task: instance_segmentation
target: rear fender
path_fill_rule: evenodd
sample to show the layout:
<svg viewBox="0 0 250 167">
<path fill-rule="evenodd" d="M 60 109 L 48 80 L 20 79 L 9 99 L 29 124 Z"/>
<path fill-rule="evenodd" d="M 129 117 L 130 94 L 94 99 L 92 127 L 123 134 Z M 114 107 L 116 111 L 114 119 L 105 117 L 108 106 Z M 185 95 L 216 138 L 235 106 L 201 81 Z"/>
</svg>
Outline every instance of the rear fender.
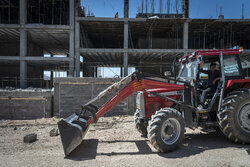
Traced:
<svg viewBox="0 0 250 167">
<path fill-rule="evenodd" d="M 234 80 L 228 80 L 225 87 L 225 94 L 224 94 L 225 96 L 229 93 L 239 88 L 250 88 L 250 79 L 238 79 Z"/>
</svg>

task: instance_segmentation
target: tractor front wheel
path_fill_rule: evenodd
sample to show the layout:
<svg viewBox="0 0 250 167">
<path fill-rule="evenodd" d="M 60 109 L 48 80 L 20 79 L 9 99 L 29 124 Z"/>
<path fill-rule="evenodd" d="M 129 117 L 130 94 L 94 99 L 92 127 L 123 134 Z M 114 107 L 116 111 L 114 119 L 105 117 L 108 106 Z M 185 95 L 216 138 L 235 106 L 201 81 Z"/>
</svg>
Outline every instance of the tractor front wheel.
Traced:
<svg viewBox="0 0 250 167">
<path fill-rule="evenodd" d="M 171 108 L 162 108 L 162 109 L 156 112 L 154 116 L 153 114 L 152 117 L 150 121 L 147 129 L 148 133 L 148 138 L 150 142 L 155 148 L 161 152 L 167 152 L 175 150 L 182 142 L 182 141 L 184 134 L 184 122 L 183 118 L 181 114 L 178 110 Z"/>
<path fill-rule="evenodd" d="M 138 131 L 139 132 L 143 135 L 142 136 L 146 137 L 147 135 L 147 122 L 145 122 L 145 120 L 140 118 L 140 114 L 138 108 L 134 114 L 134 120 L 135 126 Z"/>
<path fill-rule="evenodd" d="M 229 140 L 240 143 L 244 144 L 246 143 L 250 143 L 250 93 L 249 89 L 241 89 L 231 93 L 225 98 L 224 98 L 222 106 L 222 111 L 218 113 L 218 119 L 220 127 L 222 131 L 227 137 Z"/>
</svg>

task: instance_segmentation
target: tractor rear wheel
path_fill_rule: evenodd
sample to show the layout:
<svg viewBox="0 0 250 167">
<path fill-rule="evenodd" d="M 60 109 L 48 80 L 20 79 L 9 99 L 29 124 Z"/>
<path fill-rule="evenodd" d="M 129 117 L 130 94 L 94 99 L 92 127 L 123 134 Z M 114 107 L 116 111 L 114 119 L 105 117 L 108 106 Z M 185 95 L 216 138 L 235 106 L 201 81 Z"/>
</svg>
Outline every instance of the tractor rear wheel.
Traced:
<svg viewBox="0 0 250 167">
<path fill-rule="evenodd" d="M 222 106 L 222 111 L 218 113 L 218 119 L 220 128 L 225 135 L 226 135 L 229 140 L 240 143 L 244 144 L 246 143 L 250 143 L 250 90 L 248 89 L 240 89 L 231 93 L 225 98 L 224 98 Z"/>
<path fill-rule="evenodd" d="M 146 138 L 147 134 L 147 123 L 146 125 L 145 120 L 141 119 L 140 120 L 140 115 L 139 110 L 136 110 L 135 114 L 134 112 L 134 121 L 136 129 L 143 135 L 141 136 L 145 136 Z"/>
<path fill-rule="evenodd" d="M 161 152 L 166 152 L 175 150 L 182 142 L 182 141 L 184 134 L 184 122 L 183 118 L 181 114 L 178 110 L 171 108 L 162 108 L 153 115 L 150 121 L 147 129 L 148 133 L 148 138 L 150 142 L 155 148 Z"/>
</svg>

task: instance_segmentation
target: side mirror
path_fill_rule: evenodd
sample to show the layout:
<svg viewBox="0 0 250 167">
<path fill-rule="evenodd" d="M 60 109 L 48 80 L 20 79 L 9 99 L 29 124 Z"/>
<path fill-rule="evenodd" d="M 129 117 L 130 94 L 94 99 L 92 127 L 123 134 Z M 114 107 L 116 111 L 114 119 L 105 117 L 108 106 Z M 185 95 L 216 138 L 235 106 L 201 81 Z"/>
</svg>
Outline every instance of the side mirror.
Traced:
<svg viewBox="0 0 250 167">
<path fill-rule="evenodd" d="M 172 73 L 170 72 L 172 71 L 165 71 L 164 74 L 164 76 L 169 77 L 170 77 Z"/>
</svg>

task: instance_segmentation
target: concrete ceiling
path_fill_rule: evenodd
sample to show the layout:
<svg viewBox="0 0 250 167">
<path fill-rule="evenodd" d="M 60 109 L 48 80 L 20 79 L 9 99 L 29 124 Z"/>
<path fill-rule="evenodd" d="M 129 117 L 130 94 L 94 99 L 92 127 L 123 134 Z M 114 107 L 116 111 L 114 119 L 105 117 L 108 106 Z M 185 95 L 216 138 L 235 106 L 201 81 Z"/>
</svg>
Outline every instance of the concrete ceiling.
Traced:
<svg viewBox="0 0 250 167">
<path fill-rule="evenodd" d="M 69 34 L 67 30 L 59 30 L 33 29 L 29 29 L 29 39 L 37 45 L 44 49 L 45 54 L 61 55 L 65 55 L 69 53 Z"/>
</svg>

